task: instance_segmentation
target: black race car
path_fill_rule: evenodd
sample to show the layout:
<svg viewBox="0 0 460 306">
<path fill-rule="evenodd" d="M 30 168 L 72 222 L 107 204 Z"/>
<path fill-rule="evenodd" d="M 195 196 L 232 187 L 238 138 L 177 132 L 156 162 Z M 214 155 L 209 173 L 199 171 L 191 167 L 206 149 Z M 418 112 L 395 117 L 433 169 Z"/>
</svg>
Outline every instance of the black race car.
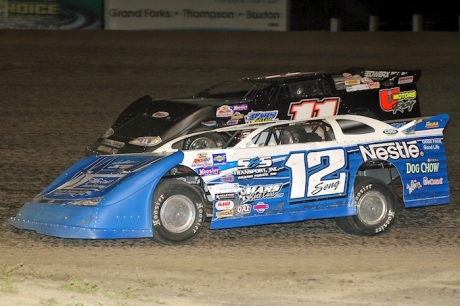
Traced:
<svg viewBox="0 0 460 306">
<path fill-rule="evenodd" d="M 154 100 L 148 95 L 140 98 L 127 107 L 120 115 L 109 130 L 86 148 L 86 155 L 97 155 L 150 152 L 154 151 L 164 142 L 184 134 L 225 126 L 243 123 L 258 123 L 286 119 L 290 120 L 341 114 L 357 114 L 384 120 L 389 120 L 421 117 L 420 105 L 416 85 L 421 75 L 421 70 L 387 70 L 356 68 L 350 68 L 339 72 L 300 72 L 244 78 L 234 82 L 224 82 L 210 87 L 193 96 L 163 100 Z M 204 133 L 200 137 L 187 139 L 178 149 L 196 149 L 222 146 L 227 139 Z"/>
</svg>

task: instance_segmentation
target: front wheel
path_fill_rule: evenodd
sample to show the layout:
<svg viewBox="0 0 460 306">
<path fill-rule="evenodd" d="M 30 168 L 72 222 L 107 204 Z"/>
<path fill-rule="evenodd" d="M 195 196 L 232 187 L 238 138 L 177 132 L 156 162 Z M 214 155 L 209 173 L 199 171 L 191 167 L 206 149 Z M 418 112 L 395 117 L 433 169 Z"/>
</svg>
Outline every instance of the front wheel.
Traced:
<svg viewBox="0 0 460 306">
<path fill-rule="evenodd" d="M 206 214 L 204 207 L 204 200 L 198 191 L 192 186 L 184 182 L 175 180 L 160 181 L 155 191 L 152 206 L 153 238 L 157 242 L 170 245 L 175 245 L 184 244 L 195 238 L 201 230 L 205 221 Z"/>
<path fill-rule="evenodd" d="M 355 182 L 354 189 L 355 203 L 357 210 L 357 214 L 353 216 L 342 217 L 335 219 L 338 226 L 347 233 L 359 235 L 373 236 L 388 230 L 394 219 L 395 215 L 396 200 L 392 191 L 383 181 L 370 177 L 357 176 Z"/>
</svg>

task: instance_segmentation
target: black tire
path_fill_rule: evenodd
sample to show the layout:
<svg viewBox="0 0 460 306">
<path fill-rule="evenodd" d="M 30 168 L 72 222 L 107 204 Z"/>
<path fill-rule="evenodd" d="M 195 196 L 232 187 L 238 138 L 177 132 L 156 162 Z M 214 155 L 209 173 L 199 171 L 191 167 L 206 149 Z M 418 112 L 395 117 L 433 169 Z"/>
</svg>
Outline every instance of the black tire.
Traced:
<svg viewBox="0 0 460 306">
<path fill-rule="evenodd" d="M 213 148 L 221 148 L 224 146 L 225 142 L 224 138 L 219 134 L 217 133 L 203 133 L 205 134 L 198 135 L 194 137 L 188 138 L 184 141 L 184 144 L 183 149 L 186 150 L 195 150 Z"/>
<path fill-rule="evenodd" d="M 388 230 L 393 223 L 395 217 L 396 199 L 391 189 L 383 181 L 370 177 L 357 176 L 355 181 L 354 190 L 354 200 L 357 207 L 357 215 L 353 216 L 343 217 L 335 219 L 338 226 L 347 233 L 358 235 L 373 236 L 380 234 Z"/>
<path fill-rule="evenodd" d="M 178 245 L 187 243 L 196 237 L 202 229 L 206 215 L 204 205 L 204 201 L 200 193 L 192 186 L 182 181 L 172 179 L 168 180 L 160 181 L 154 193 L 152 208 L 153 238 L 157 242 L 169 245 Z"/>
</svg>

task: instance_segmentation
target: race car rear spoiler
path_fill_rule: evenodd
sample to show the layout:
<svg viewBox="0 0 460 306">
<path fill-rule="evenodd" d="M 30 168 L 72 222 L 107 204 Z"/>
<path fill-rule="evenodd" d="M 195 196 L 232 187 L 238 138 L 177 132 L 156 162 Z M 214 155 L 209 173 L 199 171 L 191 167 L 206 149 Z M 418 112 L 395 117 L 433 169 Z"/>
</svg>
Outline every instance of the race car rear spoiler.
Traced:
<svg viewBox="0 0 460 306">
<path fill-rule="evenodd" d="M 389 124 L 396 128 L 399 131 L 409 132 L 412 131 L 417 131 L 431 129 L 445 128 L 449 120 L 449 115 L 445 113 L 434 116 L 429 116 L 416 118 L 393 120 L 383 121 Z"/>
<path fill-rule="evenodd" d="M 392 81 L 396 84 L 417 83 L 421 76 L 422 72 L 420 69 L 407 70 L 395 69 L 372 69 L 356 67 L 352 67 L 344 70 L 340 73 L 349 73 L 353 75 L 360 75 L 382 83 L 386 81 Z"/>
</svg>

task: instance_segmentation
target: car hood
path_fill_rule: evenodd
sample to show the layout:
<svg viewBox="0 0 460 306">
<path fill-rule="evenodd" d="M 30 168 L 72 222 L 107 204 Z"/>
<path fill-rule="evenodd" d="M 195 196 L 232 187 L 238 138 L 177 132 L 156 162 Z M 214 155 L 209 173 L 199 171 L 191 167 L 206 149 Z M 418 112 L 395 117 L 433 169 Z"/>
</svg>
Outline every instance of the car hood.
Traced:
<svg viewBox="0 0 460 306">
<path fill-rule="evenodd" d="M 145 186 L 159 180 L 166 171 L 181 162 L 183 158 L 183 152 L 176 153 L 164 156 L 149 154 L 127 154 L 104 156 L 92 156 L 81 160 L 73 165 L 63 173 L 37 196 L 32 202 L 51 203 L 66 203 L 82 199 L 101 198 L 110 196 L 111 191 L 116 188 L 123 191 L 126 196 L 133 194 Z M 123 198 L 118 191 L 117 201 Z"/>
<path fill-rule="evenodd" d="M 146 96 L 132 103 L 118 118 L 112 126 L 115 137 L 131 139 L 142 136 L 159 136 L 163 139 L 167 139 L 177 134 L 177 132 L 187 128 L 191 125 L 195 125 L 205 118 L 215 117 L 215 108 L 224 104 L 232 104 L 239 101 L 231 101 L 224 99 L 199 98 L 191 97 L 162 100 L 152 100 L 150 96 Z M 176 128 L 174 133 L 168 133 L 168 129 L 172 128 L 180 122 L 180 126 Z"/>
</svg>

